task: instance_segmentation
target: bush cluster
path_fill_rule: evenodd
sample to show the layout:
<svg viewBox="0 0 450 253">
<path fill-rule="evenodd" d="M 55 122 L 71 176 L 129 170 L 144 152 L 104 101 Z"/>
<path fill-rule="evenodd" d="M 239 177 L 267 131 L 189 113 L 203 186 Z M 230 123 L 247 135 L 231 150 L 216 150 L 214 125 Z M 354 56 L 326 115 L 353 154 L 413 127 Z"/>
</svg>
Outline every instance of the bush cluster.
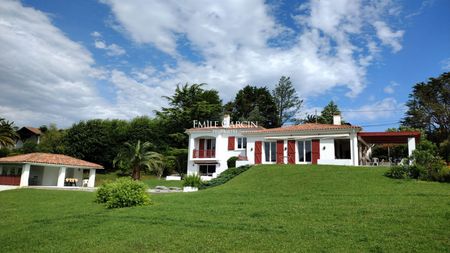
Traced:
<svg viewBox="0 0 450 253">
<path fill-rule="evenodd" d="M 202 183 L 200 176 L 196 174 L 190 174 L 192 175 L 188 175 L 183 178 L 184 182 L 183 181 L 183 186 L 188 187 L 195 187 L 199 188 Z"/>
<path fill-rule="evenodd" d="M 238 168 L 230 168 L 221 173 L 218 177 L 206 182 L 203 182 L 201 186 L 198 188 L 203 189 L 204 189 L 221 185 L 227 182 L 233 178 L 249 169 L 251 167 L 248 165 L 244 166 L 242 166 Z"/>
<path fill-rule="evenodd" d="M 135 181 L 129 178 L 120 178 L 115 181 L 106 183 L 99 188 L 96 193 L 96 203 L 104 203 L 107 208 L 119 208 L 136 206 L 140 206 L 150 204 L 150 195 L 146 192 L 147 186 L 143 183 L 139 181 Z"/>
<path fill-rule="evenodd" d="M 417 179 L 431 181 L 450 182 L 450 169 L 442 159 L 438 156 L 433 155 L 433 152 L 426 150 L 415 150 L 413 154 L 409 159 L 409 160 L 401 165 L 392 166 L 385 174 L 388 177 L 399 179 L 404 179 L 408 178 L 413 179 Z"/>
<path fill-rule="evenodd" d="M 227 164 L 228 168 L 235 168 L 236 166 L 236 162 L 238 159 L 238 157 L 236 156 L 232 157 L 231 157 L 227 160 Z"/>
</svg>

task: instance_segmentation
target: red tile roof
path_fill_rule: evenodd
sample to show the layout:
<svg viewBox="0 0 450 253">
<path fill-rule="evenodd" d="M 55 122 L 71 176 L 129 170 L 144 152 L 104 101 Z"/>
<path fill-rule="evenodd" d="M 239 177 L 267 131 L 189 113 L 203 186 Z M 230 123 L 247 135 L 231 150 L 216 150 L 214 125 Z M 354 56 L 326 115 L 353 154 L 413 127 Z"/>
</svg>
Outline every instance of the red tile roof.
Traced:
<svg viewBox="0 0 450 253">
<path fill-rule="evenodd" d="M 59 154 L 39 153 L 30 153 L 28 154 L 19 155 L 13 156 L 0 158 L 0 164 L 17 163 L 49 164 L 61 165 L 65 165 L 71 167 L 82 167 L 89 168 L 102 169 L 104 168 L 100 165 L 72 157 L 64 155 Z"/>
<path fill-rule="evenodd" d="M 304 131 L 318 131 L 331 130 L 350 129 L 354 129 L 361 130 L 360 126 L 344 125 L 323 124 L 315 123 L 305 123 L 307 124 L 294 125 L 276 128 L 259 130 L 251 131 L 246 131 L 246 133 L 276 133 Z"/>
<path fill-rule="evenodd" d="M 247 129 L 262 130 L 266 128 L 259 126 L 257 127 L 249 125 L 241 124 L 243 125 L 231 125 L 228 127 L 221 127 L 223 126 L 217 127 L 213 127 L 215 126 L 209 127 L 195 128 L 191 128 L 186 130 L 187 132 L 194 131 L 214 130 L 231 129 Z"/>
<path fill-rule="evenodd" d="M 37 135 L 41 135 L 42 133 L 40 129 L 39 128 L 29 127 L 23 127 L 23 128 L 19 130 L 19 131 L 25 128 L 26 129 Z"/>
</svg>

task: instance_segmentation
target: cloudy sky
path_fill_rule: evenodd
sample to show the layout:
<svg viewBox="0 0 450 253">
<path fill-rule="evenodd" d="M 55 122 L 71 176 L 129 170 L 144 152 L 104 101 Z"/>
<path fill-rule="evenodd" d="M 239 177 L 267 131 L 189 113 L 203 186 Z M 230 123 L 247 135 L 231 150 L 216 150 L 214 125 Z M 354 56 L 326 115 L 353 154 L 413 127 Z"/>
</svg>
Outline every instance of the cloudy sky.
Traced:
<svg viewBox="0 0 450 253">
<path fill-rule="evenodd" d="M 261 1 L 257 0 L 203 1 L 102 0 L 98 1 L 25 0 L 21 1 L 3 0 L 0 7 L 0 116 L 15 121 L 17 125 L 39 126 L 43 124 L 55 123 L 62 128 L 83 119 L 98 118 L 130 118 L 140 115 L 153 115 L 153 111 L 165 105 L 164 95 L 171 95 L 177 84 L 192 83 L 207 83 L 209 88 L 217 89 L 225 103 L 231 100 L 239 89 L 248 84 L 273 88 L 282 75 L 290 76 L 299 94 L 305 101 L 301 115 L 321 108 L 333 99 L 342 110 L 344 118 L 351 123 L 364 126 L 368 130 L 380 130 L 397 125 L 405 110 L 404 106 L 413 85 L 450 70 L 450 0 L 405 0 L 401 1 L 379 0 Z"/>
</svg>

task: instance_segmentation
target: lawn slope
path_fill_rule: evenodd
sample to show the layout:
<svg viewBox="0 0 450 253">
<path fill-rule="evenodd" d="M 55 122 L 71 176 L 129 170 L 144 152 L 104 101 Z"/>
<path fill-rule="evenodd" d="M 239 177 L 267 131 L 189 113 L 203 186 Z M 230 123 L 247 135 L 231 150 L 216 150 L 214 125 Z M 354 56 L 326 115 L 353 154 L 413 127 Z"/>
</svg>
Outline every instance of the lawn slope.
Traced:
<svg viewBox="0 0 450 253">
<path fill-rule="evenodd" d="M 0 243 L 2 252 L 74 252 L 147 252 L 151 251 L 166 252 L 217 252 L 236 251 L 271 252 L 314 251 L 337 252 L 425 252 L 446 252 L 450 247 L 450 185 L 441 183 L 395 180 L 382 176 L 385 168 L 364 168 L 329 166 L 281 166 L 274 165 L 254 167 L 224 185 L 195 193 L 184 194 L 152 195 L 153 205 L 144 207 L 108 210 L 93 202 L 94 194 L 82 192 L 32 190 L 20 190 L 0 192 Z"/>
</svg>

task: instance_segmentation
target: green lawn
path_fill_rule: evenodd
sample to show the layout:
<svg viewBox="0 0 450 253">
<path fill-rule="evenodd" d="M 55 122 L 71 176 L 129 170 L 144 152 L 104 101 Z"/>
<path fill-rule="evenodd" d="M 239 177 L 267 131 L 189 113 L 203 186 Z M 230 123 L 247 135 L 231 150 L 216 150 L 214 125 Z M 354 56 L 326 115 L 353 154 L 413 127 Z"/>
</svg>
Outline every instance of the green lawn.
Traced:
<svg viewBox="0 0 450 253">
<path fill-rule="evenodd" d="M 142 175 L 141 180 L 145 183 L 151 188 L 153 188 L 157 186 L 176 187 L 182 187 L 183 181 L 166 181 L 163 177 L 162 179 L 158 179 L 157 177 L 150 175 Z M 118 175 L 114 173 L 110 173 L 106 174 L 97 174 L 96 177 L 96 186 L 101 186 L 104 182 L 108 181 L 112 181 L 118 178 Z"/>
<path fill-rule="evenodd" d="M 255 166 L 224 185 L 195 193 L 160 194 L 152 196 L 153 206 L 108 210 L 93 202 L 94 194 L 85 192 L 39 190 L 19 190 L 0 192 L 0 252 L 224 252 L 234 251 L 245 252 L 318 252 L 450 252 L 450 184 L 417 181 L 395 180 L 383 177 L 384 168 L 360 168 L 329 166 L 274 166 Z"/>
</svg>

